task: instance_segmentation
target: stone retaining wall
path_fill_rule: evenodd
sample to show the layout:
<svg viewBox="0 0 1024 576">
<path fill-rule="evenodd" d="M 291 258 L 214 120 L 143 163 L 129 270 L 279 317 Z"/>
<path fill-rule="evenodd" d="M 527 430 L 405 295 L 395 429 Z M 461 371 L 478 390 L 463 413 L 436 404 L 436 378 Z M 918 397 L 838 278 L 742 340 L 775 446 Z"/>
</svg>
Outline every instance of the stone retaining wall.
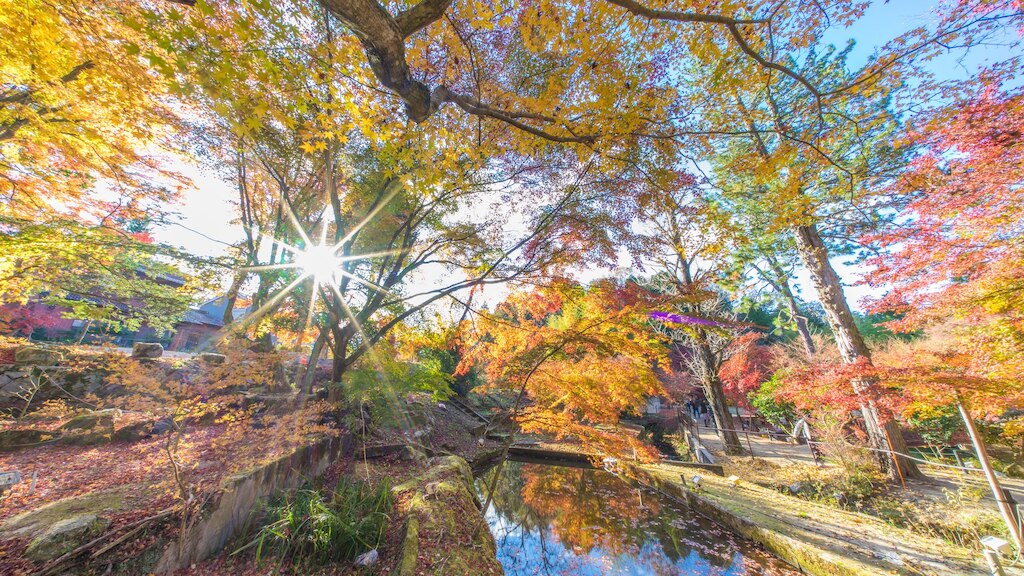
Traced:
<svg viewBox="0 0 1024 576">
<path fill-rule="evenodd" d="M 209 557 L 219 551 L 246 526 L 260 502 L 280 492 L 297 488 L 308 480 L 318 477 L 337 459 L 352 455 L 354 443 L 351 433 L 338 437 L 329 437 L 310 445 L 304 446 L 272 462 L 233 476 L 226 481 L 225 487 L 204 505 L 200 518 L 178 540 L 167 547 L 152 571 L 159 573 L 166 573 L 183 568 Z"/>
<path fill-rule="evenodd" d="M 630 475 L 642 483 L 657 490 L 661 493 L 684 504 L 692 510 L 720 524 L 735 533 L 761 545 L 775 555 L 804 573 L 820 576 L 867 576 L 875 573 L 872 568 L 851 559 L 842 557 L 825 550 L 759 524 L 719 505 L 712 500 L 685 488 L 673 482 L 669 482 L 636 466 L 628 466 Z"/>
<path fill-rule="evenodd" d="M 472 472 L 467 462 L 458 456 L 445 456 L 432 461 L 433 465 L 420 475 L 391 489 L 400 503 L 398 512 L 405 516 L 404 533 L 397 564 L 393 573 L 399 576 L 494 576 L 504 573 L 496 555 L 496 545 L 480 510 L 481 504 L 476 497 Z M 445 547 L 436 546 L 443 539 Z M 424 546 L 424 542 L 432 542 L 432 546 Z"/>
</svg>

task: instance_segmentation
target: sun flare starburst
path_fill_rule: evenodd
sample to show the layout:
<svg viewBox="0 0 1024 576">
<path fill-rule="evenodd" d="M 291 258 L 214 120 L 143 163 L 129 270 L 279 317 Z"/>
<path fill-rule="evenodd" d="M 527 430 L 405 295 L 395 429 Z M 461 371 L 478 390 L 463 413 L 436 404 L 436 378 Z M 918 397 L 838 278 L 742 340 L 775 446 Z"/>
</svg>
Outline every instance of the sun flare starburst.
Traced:
<svg viewBox="0 0 1024 576">
<path fill-rule="evenodd" d="M 338 308 L 333 315 L 336 322 L 340 316 L 353 323 L 357 331 L 361 334 L 362 329 L 346 301 L 348 297 L 339 287 L 339 281 L 346 280 L 362 286 L 367 290 L 394 297 L 388 289 L 360 276 L 353 268 L 354 263 L 372 258 L 399 255 L 400 250 L 390 249 L 349 254 L 340 254 L 360 230 L 370 222 L 376 215 L 401 189 L 396 187 L 355 226 L 333 244 L 327 241 L 327 228 L 320 225 L 318 241 L 312 239 L 311 234 L 299 221 L 290 205 L 287 212 L 288 218 L 299 238 L 301 247 L 287 243 L 279 238 L 254 230 L 255 234 L 278 246 L 291 255 L 291 260 L 267 265 L 246 266 L 240 269 L 249 272 L 262 272 L 278 270 L 293 270 L 298 272 L 297 276 L 255 311 L 247 316 L 240 326 L 251 325 L 276 307 L 282 299 L 308 281 L 312 280 L 305 325 L 301 332 L 305 332 L 311 325 L 318 299 L 333 297 L 331 301 Z"/>
<path fill-rule="evenodd" d="M 319 282 L 332 280 L 342 269 L 344 259 L 338 256 L 334 247 L 329 245 L 312 245 L 300 250 L 294 250 L 293 261 L 297 268 L 306 276 L 311 276 Z"/>
</svg>

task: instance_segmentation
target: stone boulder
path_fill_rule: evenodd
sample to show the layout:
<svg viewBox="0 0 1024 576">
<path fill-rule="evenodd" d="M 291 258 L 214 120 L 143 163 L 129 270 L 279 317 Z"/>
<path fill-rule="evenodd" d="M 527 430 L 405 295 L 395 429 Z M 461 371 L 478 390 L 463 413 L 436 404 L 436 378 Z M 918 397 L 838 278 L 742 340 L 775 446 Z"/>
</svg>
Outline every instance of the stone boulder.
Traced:
<svg viewBox="0 0 1024 576">
<path fill-rule="evenodd" d="M 151 429 L 151 433 L 157 435 L 163 434 L 172 431 L 175 427 L 173 417 L 165 417 L 154 422 Z"/>
<path fill-rule="evenodd" d="M 222 354 L 206 352 L 198 355 L 199 360 L 206 364 L 213 365 L 219 365 L 223 364 L 226 360 L 226 356 Z"/>
<path fill-rule="evenodd" d="M 110 520 L 96 515 L 86 513 L 63 519 L 54 523 L 41 534 L 32 540 L 25 552 L 26 557 L 36 561 L 43 562 L 57 558 L 92 540 L 104 532 L 110 526 Z"/>
<path fill-rule="evenodd" d="M 59 429 L 64 433 L 60 440 L 62 444 L 85 446 L 93 446 L 107 443 L 111 441 L 114 431 L 114 419 L 120 415 L 120 411 L 116 409 L 108 409 L 83 413 L 72 418 Z"/>
<path fill-rule="evenodd" d="M 95 446 L 105 444 L 110 442 L 112 438 L 112 430 L 101 428 L 97 429 L 64 435 L 59 438 L 59 443 L 64 445 L 85 446 Z"/>
<path fill-rule="evenodd" d="M 398 564 L 394 573 L 400 576 L 415 576 L 423 573 L 424 567 L 432 562 L 444 562 L 446 576 L 475 576 L 481 574 L 501 574 L 502 568 L 496 557 L 496 544 L 480 513 L 481 504 L 476 497 L 472 472 L 467 462 L 455 455 L 430 461 L 432 466 L 419 476 L 392 488 L 399 514 L 405 516 L 405 535 L 400 545 Z M 453 544 L 445 549 L 443 561 L 436 548 L 421 547 L 419 543 L 436 541 L 443 537 Z"/>
<path fill-rule="evenodd" d="M 63 359 L 63 355 L 58 351 L 39 346 L 23 346 L 16 349 L 14 358 L 16 364 L 35 366 L 53 366 L 59 364 Z"/>
<path fill-rule="evenodd" d="M 114 418 L 120 416 L 120 411 L 115 409 L 110 409 L 106 410 L 92 411 L 75 416 L 61 426 L 60 429 L 64 431 L 92 430 L 98 427 L 108 429 L 112 433 Z"/>
<path fill-rule="evenodd" d="M 162 357 L 164 349 L 162 345 L 158 343 L 151 343 L 137 342 L 133 345 L 132 354 L 133 358 L 153 359 Z"/>
<path fill-rule="evenodd" d="M 154 422 L 150 421 L 142 421 L 126 425 L 114 431 L 112 437 L 112 441 L 128 442 L 132 442 L 144 439 L 149 437 L 153 434 Z"/>
<path fill-rule="evenodd" d="M 41 443 L 51 439 L 56 435 L 52 432 L 47 430 L 31 429 L 11 429 L 0 431 L 0 452 L 7 451 L 11 451 Z"/>
</svg>

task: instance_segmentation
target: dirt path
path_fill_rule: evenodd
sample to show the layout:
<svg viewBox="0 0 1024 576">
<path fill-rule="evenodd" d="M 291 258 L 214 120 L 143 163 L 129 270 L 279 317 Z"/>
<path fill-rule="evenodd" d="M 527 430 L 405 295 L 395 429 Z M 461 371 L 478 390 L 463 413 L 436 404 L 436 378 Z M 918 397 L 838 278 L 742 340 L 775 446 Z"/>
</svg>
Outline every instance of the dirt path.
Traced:
<svg viewBox="0 0 1024 576">
<path fill-rule="evenodd" d="M 774 439 L 754 433 L 748 434 L 740 434 L 740 441 L 744 449 L 749 449 L 755 457 L 788 461 L 792 463 L 809 464 L 815 463 L 807 446 Z M 705 447 L 713 452 L 724 452 L 724 446 L 714 429 L 699 426 L 698 431 L 701 442 Z"/>
</svg>

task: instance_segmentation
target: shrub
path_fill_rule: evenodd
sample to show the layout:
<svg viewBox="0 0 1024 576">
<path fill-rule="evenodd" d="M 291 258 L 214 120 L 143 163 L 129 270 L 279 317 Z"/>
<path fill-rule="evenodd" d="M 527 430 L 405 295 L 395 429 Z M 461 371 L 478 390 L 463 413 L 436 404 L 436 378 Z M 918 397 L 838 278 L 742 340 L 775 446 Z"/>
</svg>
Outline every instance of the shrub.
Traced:
<svg viewBox="0 0 1024 576">
<path fill-rule="evenodd" d="M 788 429 L 797 419 L 795 408 L 791 402 L 779 399 L 776 394 L 785 385 L 783 372 L 779 371 L 774 374 L 756 390 L 749 393 L 748 398 L 752 406 L 772 424 L 782 429 Z"/>
<path fill-rule="evenodd" d="M 296 568 L 309 568 L 352 559 L 361 553 L 379 546 L 392 504 L 390 488 L 386 483 L 373 487 L 367 484 L 342 478 L 330 496 L 326 496 L 322 489 L 304 488 L 268 507 L 267 520 L 254 539 L 235 553 L 254 546 L 257 562 L 269 552 L 279 559 L 285 559 Z"/>
</svg>

